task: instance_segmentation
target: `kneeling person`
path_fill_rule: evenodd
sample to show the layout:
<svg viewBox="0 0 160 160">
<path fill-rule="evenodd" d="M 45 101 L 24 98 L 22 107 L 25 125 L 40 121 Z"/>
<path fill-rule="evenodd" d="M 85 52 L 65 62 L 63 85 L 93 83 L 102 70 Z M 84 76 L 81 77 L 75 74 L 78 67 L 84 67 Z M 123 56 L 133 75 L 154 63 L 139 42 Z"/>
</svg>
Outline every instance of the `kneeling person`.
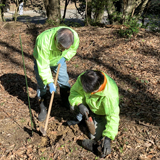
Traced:
<svg viewBox="0 0 160 160">
<path fill-rule="evenodd" d="M 72 87 L 70 92 L 69 101 L 72 107 L 72 109 L 78 108 L 82 116 L 86 117 L 89 113 L 93 119 L 96 131 L 94 135 L 93 136 L 90 132 L 90 136 L 91 140 L 87 139 L 82 141 L 82 146 L 91 151 L 95 149 L 94 145 L 97 146 L 97 144 L 101 146 L 97 147 L 96 148 L 96 149 L 101 148 L 101 152 L 100 156 L 103 157 L 111 153 L 111 148 L 110 144 L 111 140 L 114 140 L 118 132 L 119 120 L 119 97 L 118 88 L 114 80 L 108 76 L 108 75 L 103 72 L 94 70 L 87 70 L 87 71 L 81 74 L 78 78 L 74 85 Z"/>
</svg>

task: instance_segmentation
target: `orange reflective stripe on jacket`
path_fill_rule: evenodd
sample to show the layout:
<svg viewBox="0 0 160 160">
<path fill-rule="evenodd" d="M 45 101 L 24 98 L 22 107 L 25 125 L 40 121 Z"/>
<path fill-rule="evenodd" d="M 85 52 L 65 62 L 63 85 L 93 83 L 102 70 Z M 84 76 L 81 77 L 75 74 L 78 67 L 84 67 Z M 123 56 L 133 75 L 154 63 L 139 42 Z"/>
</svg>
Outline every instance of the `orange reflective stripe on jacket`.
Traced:
<svg viewBox="0 0 160 160">
<path fill-rule="evenodd" d="M 104 90 L 105 87 L 107 83 L 107 80 L 105 75 L 102 71 L 101 73 L 104 75 L 104 81 L 102 85 L 101 85 L 97 91 L 91 93 L 92 96 L 93 94 L 101 91 Z"/>
</svg>

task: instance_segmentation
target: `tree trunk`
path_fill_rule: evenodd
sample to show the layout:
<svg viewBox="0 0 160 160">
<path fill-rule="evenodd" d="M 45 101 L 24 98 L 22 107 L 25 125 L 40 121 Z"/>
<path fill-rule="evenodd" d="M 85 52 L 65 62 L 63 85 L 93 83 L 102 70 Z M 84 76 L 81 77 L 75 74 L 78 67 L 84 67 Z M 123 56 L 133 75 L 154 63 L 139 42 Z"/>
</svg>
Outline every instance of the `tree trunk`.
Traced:
<svg viewBox="0 0 160 160">
<path fill-rule="evenodd" d="M 64 10 L 63 19 L 64 21 L 65 18 L 67 7 L 70 1 L 71 0 L 66 1 L 68 0 L 65 0 L 65 6 Z"/>
<path fill-rule="evenodd" d="M 100 23 L 102 18 L 104 14 L 104 8 L 105 4 L 104 1 L 100 1 L 98 0 L 97 3 L 95 10 L 94 19 L 94 21 Z"/>
<path fill-rule="evenodd" d="M 147 3 L 150 1 L 148 0 L 144 0 L 140 5 L 137 12 L 137 16 L 140 17 L 142 14 L 144 10 L 147 5 Z"/>
<path fill-rule="evenodd" d="M 16 10 L 15 8 L 14 18 L 13 16 L 15 23 L 17 20 L 19 7 L 19 2 L 20 1 L 16 0 L 15 5 L 16 3 Z"/>
<path fill-rule="evenodd" d="M 61 18 L 60 5 L 60 0 L 44 0 L 44 3 L 45 7 L 48 20 L 48 21 L 52 21 L 52 24 L 57 25 L 61 24 L 60 23 Z"/>
<path fill-rule="evenodd" d="M 150 0 L 119 0 L 120 5 L 121 9 L 116 7 L 117 3 L 117 1 L 115 4 L 113 0 L 106 0 L 106 7 L 108 14 L 108 16 L 110 24 L 115 24 L 119 23 L 123 24 L 124 22 L 132 20 L 131 19 L 131 17 L 135 16 L 133 15 L 137 16 L 138 19 L 142 14 L 146 6 L 149 1 Z M 121 14 L 122 14 L 122 16 L 118 16 Z M 136 9 L 136 13 L 135 15 L 135 11 Z"/>
<path fill-rule="evenodd" d="M 91 19 L 92 7 L 92 0 L 86 0 L 86 7 L 85 11 L 86 13 L 85 14 L 87 22 L 88 23 L 90 23 L 90 21 L 92 18 Z M 87 25 L 88 25 L 88 24 L 87 23 Z"/>
<path fill-rule="evenodd" d="M 116 18 L 116 9 L 113 3 L 113 0 L 106 0 L 106 3 L 105 3 L 108 14 L 108 17 L 110 24 L 114 24 L 115 20 L 114 22 L 114 18 Z"/>
<path fill-rule="evenodd" d="M 0 22 L 4 22 L 5 21 L 4 16 L 4 10 L 5 4 L 5 0 L 0 0 Z"/>
<path fill-rule="evenodd" d="M 123 16 L 122 23 L 127 22 L 125 21 L 129 19 L 129 17 L 131 17 L 136 7 L 136 3 L 135 0 L 123 0 Z"/>
<path fill-rule="evenodd" d="M 1 6 L 0 9 L 0 22 L 3 22 L 3 12 Z"/>
<path fill-rule="evenodd" d="M 104 10 L 99 12 L 97 10 L 97 12 L 94 19 L 96 20 L 94 21 L 100 23 L 102 19 L 104 14 Z"/>
</svg>

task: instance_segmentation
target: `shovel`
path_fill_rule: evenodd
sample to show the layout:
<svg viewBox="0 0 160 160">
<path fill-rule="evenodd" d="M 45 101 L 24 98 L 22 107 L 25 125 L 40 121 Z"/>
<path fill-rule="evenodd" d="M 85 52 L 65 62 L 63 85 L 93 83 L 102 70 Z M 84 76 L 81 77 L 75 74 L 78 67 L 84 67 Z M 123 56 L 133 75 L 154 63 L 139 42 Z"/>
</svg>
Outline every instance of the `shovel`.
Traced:
<svg viewBox="0 0 160 160">
<path fill-rule="evenodd" d="M 51 97 L 49 105 L 48 113 L 47 114 L 45 126 L 44 129 L 41 125 L 40 129 L 40 133 L 41 132 L 43 136 L 46 136 L 46 134 L 48 123 L 49 118 L 52 106 L 54 95 L 55 92 L 53 90 Z M 58 67 L 55 79 L 55 85 L 56 87 L 58 77 L 59 71 L 61 65 L 59 64 L 58 63 Z"/>
<path fill-rule="evenodd" d="M 86 112 L 86 120 L 85 121 L 88 128 L 91 134 L 94 135 L 95 133 L 95 127 L 92 117 L 88 117 L 88 114 Z"/>
<path fill-rule="evenodd" d="M 94 135 L 95 133 L 95 127 L 92 117 L 88 117 L 88 116 L 87 112 L 85 115 L 86 119 L 85 121 L 88 128 L 91 134 Z M 79 124 L 80 123 L 82 119 L 78 119 L 80 120 L 73 120 L 67 121 L 67 123 L 70 127 L 72 125 Z M 77 115 L 82 115 L 80 113 Z"/>
</svg>

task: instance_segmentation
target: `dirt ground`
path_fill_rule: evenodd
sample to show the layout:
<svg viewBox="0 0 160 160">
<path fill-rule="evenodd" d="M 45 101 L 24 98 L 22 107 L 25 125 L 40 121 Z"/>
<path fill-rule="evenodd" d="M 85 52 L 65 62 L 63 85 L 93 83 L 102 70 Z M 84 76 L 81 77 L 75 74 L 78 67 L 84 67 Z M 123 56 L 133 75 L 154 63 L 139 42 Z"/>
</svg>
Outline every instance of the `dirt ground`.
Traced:
<svg viewBox="0 0 160 160">
<path fill-rule="evenodd" d="M 118 134 L 112 144 L 112 153 L 105 158 L 112 160 L 160 160 L 160 44 L 159 34 L 148 32 L 141 30 L 137 36 L 131 39 L 120 38 L 117 33 L 117 29 L 113 28 L 89 27 L 84 27 L 74 28 L 80 36 L 80 44 L 76 55 L 67 64 L 71 87 L 75 82 L 78 75 L 87 69 L 93 69 L 102 70 L 115 80 L 119 88 L 120 100 L 120 122 Z M 33 67 L 33 58 L 32 54 L 36 37 L 40 33 L 50 27 L 40 25 L 17 23 L 0 23 L 0 115 L 0 160 L 32 160 L 36 159 L 45 160 L 63 160 L 67 159 L 82 160 L 100 159 L 98 156 L 82 148 L 79 142 L 85 138 L 88 138 L 88 131 L 84 122 L 74 126 L 67 126 L 65 121 L 73 119 L 75 115 L 70 113 L 70 111 L 63 107 L 63 103 L 61 103 L 59 92 L 59 87 L 55 96 L 52 109 L 47 132 L 47 137 L 43 137 L 40 133 L 39 128 L 45 124 L 41 123 L 37 119 L 39 111 L 38 103 L 36 97 L 36 82 Z M 28 87 L 29 97 L 29 102 L 28 101 L 27 91 L 22 56 L 19 36 L 21 36 L 24 56 Z M 31 114 L 34 125 L 32 129 L 31 125 Z M 50 95 L 48 91 L 48 104 L 50 99 Z M 31 107 L 31 113 L 29 110 L 29 104 Z"/>
</svg>

